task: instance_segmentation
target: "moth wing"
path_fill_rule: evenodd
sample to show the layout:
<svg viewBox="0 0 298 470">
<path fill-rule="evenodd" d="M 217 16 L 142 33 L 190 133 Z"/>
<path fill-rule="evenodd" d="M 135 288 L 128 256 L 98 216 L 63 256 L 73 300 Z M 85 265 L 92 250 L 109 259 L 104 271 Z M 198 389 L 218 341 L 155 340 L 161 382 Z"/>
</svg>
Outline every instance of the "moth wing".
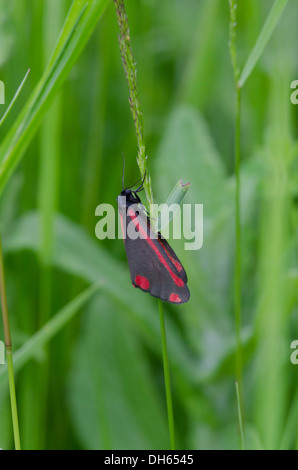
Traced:
<svg viewBox="0 0 298 470">
<path fill-rule="evenodd" d="M 137 214 L 132 208 L 128 207 L 126 221 L 126 232 L 128 235 L 130 231 L 128 226 L 135 229 L 137 237 L 133 238 L 126 236 L 124 242 L 131 275 L 132 284 L 136 287 L 164 301 L 178 304 L 183 303 L 188 301 L 190 296 L 189 290 L 186 284 L 187 278 L 185 271 L 175 253 L 165 239 L 160 237 L 160 234 L 154 234 L 150 227 L 150 223 L 146 215 L 140 211 Z"/>
</svg>

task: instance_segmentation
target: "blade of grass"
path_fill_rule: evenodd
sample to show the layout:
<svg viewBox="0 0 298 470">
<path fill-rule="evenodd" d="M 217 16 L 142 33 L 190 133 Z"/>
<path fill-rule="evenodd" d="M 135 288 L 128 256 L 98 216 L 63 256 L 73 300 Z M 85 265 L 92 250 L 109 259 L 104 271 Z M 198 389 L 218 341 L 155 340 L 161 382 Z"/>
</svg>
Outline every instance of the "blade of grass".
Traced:
<svg viewBox="0 0 298 470">
<path fill-rule="evenodd" d="M 53 222 L 57 204 L 58 170 L 58 164 L 60 141 L 61 115 L 61 96 L 57 96 L 51 108 L 48 112 L 41 130 L 40 163 L 38 198 L 38 204 L 42 218 L 42 224 L 40 256 L 42 265 L 48 267 L 51 263 L 53 239 Z M 46 0 L 44 8 L 44 27 L 43 31 L 44 39 L 44 60 L 47 61 L 58 34 L 63 15 L 63 1 L 59 0 L 50 1 Z"/>
<path fill-rule="evenodd" d="M 4 265 L 1 238 L 0 239 L 0 292 L 1 296 L 2 312 L 4 331 L 5 345 L 7 356 L 7 366 L 9 386 L 10 399 L 11 405 L 12 421 L 14 437 L 15 450 L 21 450 L 19 424 L 17 406 L 15 384 L 13 364 L 12 351 L 12 345 L 9 322 L 7 303 L 5 280 Z"/>
<path fill-rule="evenodd" d="M 168 418 L 169 429 L 171 450 L 175 450 L 175 430 L 173 408 L 172 395 L 171 388 L 170 373 L 168 356 L 167 347 L 166 335 L 165 324 L 162 301 L 158 299 L 158 306 L 160 318 L 161 339 L 162 343 L 162 352 L 164 372 L 164 377 L 166 393 L 166 397 Z"/>
<path fill-rule="evenodd" d="M 30 68 L 29 68 L 26 73 L 21 83 L 16 92 L 7 109 L 2 117 L 0 121 L 0 127 L 1 127 L 7 118 L 10 112 L 24 85 L 29 74 L 30 70 Z"/>
<path fill-rule="evenodd" d="M 243 420 L 241 406 L 240 400 L 239 387 L 237 381 L 236 384 L 236 389 L 237 403 L 238 417 L 240 436 L 241 450 L 245 450 L 244 431 Z"/>
<path fill-rule="evenodd" d="M 146 172 L 147 163 L 144 134 L 144 127 L 142 110 L 139 95 L 139 91 L 137 79 L 137 70 L 132 51 L 130 34 L 126 12 L 123 0 L 114 0 L 119 28 L 120 32 L 119 37 L 119 44 L 122 62 L 129 89 L 129 103 L 135 126 L 138 148 L 138 152 L 137 161 L 142 178 L 146 174 L 144 185 L 146 195 L 149 205 L 153 203 L 153 196 L 149 171 Z"/>
<path fill-rule="evenodd" d="M 41 231 L 39 257 L 40 264 L 39 303 L 38 326 L 43 326 L 49 319 L 51 315 L 52 289 L 52 272 L 53 236 L 55 211 L 57 210 L 57 198 L 59 165 L 60 143 L 61 115 L 62 106 L 60 93 L 54 101 L 46 115 L 41 129 L 40 154 L 40 162 L 38 180 L 38 205 L 41 216 Z M 32 415 L 31 423 L 32 429 L 38 430 L 35 437 L 34 448 L 41 449 L 45 447 L 47 429 L 41 424 L 48 420 L 48 400 L 49 370 L 50 364 L 48 351 L 45 347 L 45 361 L 35 366 L 32 372 L 36 378 L 33 378 L 28 385 L 32 387 L 32 380 L 36 383 L 34 391 L 35 395 L 35 408 L 39 410 L 34 419 Z M 43 44 L 44 62 L 47 62 L 59 33 L 63 18 L 64 4 L 63 0 L 46 0 L 43 5 Z"/>
<path fill-rule="evenodd" d="M 291 102 L 287 98 L 287 88 L 292 72 L 292 65 L 284 60 L 284 44 L 280 42 L 275 50 L 271 70 L 271 86 L 268 100 L 269 106 L 269 123 L 262 157 L 266 164 L 266 171 L 263 177 L 260 216 L 259 254 L 258 291 L 258 299 L 256 322 L 256 333 L 258 340 L 255 363 L 255 420 L 257 429 L 265 449 L 273 450 L 280 448 L 281 441 L 286 419 L 286 406 L 290 396 L 288 371 L 290 366 L 288 333 L 289 325 L 286 321 L 286 314 L 292 289 L 285 289 L 283 284 L 288 268 L 288 259 L 285 254 L 289 248 L 290 181 L 292 171 L 291 164 L 291 138 L 289 130 L 289 126 L 291 111 Z"/>
<path fill-rule="evenodd" d="M 175 213 L 178 209 L 182 202 L 186 194 L 190 187 L 190 183 L 183 184 L 182 180 L 179 180 L 171 192 L 165 204 L 161 209 L 158 216 L 156 223 L 153 228 L 156 231 L 160 231 L 167 226 L 174 216 Z M 177 208 L 169 214 L 168 207 L 171 207 L 173 205 Z"/>
<path fill-rule="evenodd" d="M 229 46 L 234 75 L 236 99 L 235 116 L 235 158 L 234 162 L 236 183 L 235 196 L 235 255 L 234 278 L 234 303 L 235 319 L 236 345 L 236 376 L 238 392 L 238 401 L 242 417 L 243 415 L 243 369 L 241 329 L 242 327 L 242 264 L 241 241 L 241 210 L 240 203 L 241 187 L 240 174 L 241 152 L 240 146 L 241 134 L 241 90 L 238 85 L 239 73 L 240 73 L 237 60 L 236 39 L 236 12 L 237 4 L 236 0 L 229 0 L 230 8 L 230 39 Z"/>
<path fill-rule="evenodd" d="M 94 29 L 97 22 L 102 15 L 107 5 L 109 0 L 74 0 L 63 27 L 57 44 L 51 59 L 39 83 L 33 92 L 27 103 L 4 140 L 1 145 L 0 150 L 0 192 L 4 187 L 23 155 L 39 126 L 44 115 L 83 49 L 86 43 Z"/>
<path fill-rule="evenodd" d="M 264 50 L 283 12 L 288 0 L 275 0 L 264 25 L 254 47 L 251 52 L 240 75 L 240 76 L 238 85 L 241 89 L 252 72 L 256 64 Z"/>
</svg>

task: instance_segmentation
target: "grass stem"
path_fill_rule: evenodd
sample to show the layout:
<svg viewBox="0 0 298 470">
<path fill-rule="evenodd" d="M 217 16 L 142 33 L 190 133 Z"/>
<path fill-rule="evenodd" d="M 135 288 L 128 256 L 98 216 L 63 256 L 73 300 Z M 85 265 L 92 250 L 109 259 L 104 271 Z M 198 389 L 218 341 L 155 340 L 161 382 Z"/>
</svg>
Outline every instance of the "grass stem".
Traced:
<svg viewBox="0 0 298 470">
<path fill-rule="evenodd" d="M 235 176 L 236 180 L 235 197 L 235 234 L 236 242 L 235 265 L 234 292 L 235 323 L 236 331 L 236 376 L 239 387 L 240 401 L 241 403 L 242 391 L 242 346 L 241 335 L 242 313 L 241 291 L 242 283 L 242 274 L 241 276 L 242 266 L 241 239 L 241 218 L 240 195 L 241 188 L 240 173 L 240 162 L 241 158 L 240 151 L 241 104 L 241 89 L 237 87 L 236 94 L 236 118 L 235 141 Z"/>
<path fill-rule="evenodd" d="M 144 122 L 139 95 L 139 91 L 137 79 L 137 73 L 136 64 L 134 60 L 131 44 L 131 40 L 124 0 L 114 0 L 119 28 L 119 44 L 122 62 L 129 89 L 129 103 L 134 122 L 138 147 L 138 152 L 137 161 L 142 178 L 146 174 L 144 185 L 146 196 L 150 206 L 153 202 L 153 197 L 150 176 L 147 170 L 147 160 L 145 147 L 144 128 Z"/>
<path fill-rule="evenodd" d="M 229 0 L 230 10 L 230 37 L 229 46 L 231 59 L 234 75 L 236 98 L 235 115 L 235 158 L 234 162 L 235 176 L 235 255 L 234 278 L 234 301 L 235 323 L 236 345 L 236 351 L 235 372 L 237 384 L 237 392 L 239 411 L 243 417 L 243 401 L 242 397 L 243 391 L 243 376 L 241 328 L 242 326 L 242 264 L 241 241 L 241 208 L 240 204 L 241 184 L 240 175 L 241 153 L 241 89 L 239 85 L 240 70 L 238 66 L 237 58 L 236 37 L 236 29 L 237 23 L 236 19 L 237 0 Z"/>
<path fill-rule="evenodd" d="M 0 287 L 2 310 L 4 333 L 5 345 L 7 356 L 7 364 L 9 384 L 9 389 L 11 405 L 12 419 L 14 437 L 15 447 L 16 450 L 21 450 L 19 427 L 18 417 L 16 396 L 14 374 L 13 368 L 12 349 L 12 344 L 9 323 L 6 292 L 5 282 L 4 265 L 2 249 L 1 237 L 0 239 Z"/>
<path fill-rule="evenodd" d="M 242 413 L 242 409 L 240 401 L 239 386 L 237 382 L 236 383 L 236 391 L 237 401 L 238 417 L 240 436 L 241 450 L 245 450 L 244 432 L 243 419 Z"/>
<path fill-rule="evenodd" d="M 153 196 L 149 172 L 146 171 L 147 165 L 147 160 L 145 148 L 144 129 L 144 123 L 142 111 L 140 103 L 137 79 L 137 73 L 136 64 L 133 57 L 130 34 L 127 16 L 125 9 L 124 0 L 114 0 L 119 28 L 120 32 L 119 37 L 119 43 L 122 62 L 129 89 L 129 102 L 135 126 L 138 146 L 138 155 L 137 162 L 142 176 L 146 173 L 144 184 L 146 195 L 149 205 L 153 203 Z M 175 435 L 173 409 L 170 378 L 165 325 L 164 317 L 163 313 L 162 302 L 158 299 L 158 305 L 160 320 L 163 362 L 168 419 L 171 448 L 173 451 L 175 448 Z"/>
<path fill-rule="evenodd" d="M 167 408 L 168 418 L 168 422 L 170 437 L 171 450 L 175 450 L 175 431 L 174 420 L 173 407 L 171 387 L 170 377 L 169 362 L 168 357 L 166 336 L 165 323 L 163 311 L 162 301 L 158 299 L 158 304 L 160 320 L 161 337 L 164 374 Z"/>
</svg>

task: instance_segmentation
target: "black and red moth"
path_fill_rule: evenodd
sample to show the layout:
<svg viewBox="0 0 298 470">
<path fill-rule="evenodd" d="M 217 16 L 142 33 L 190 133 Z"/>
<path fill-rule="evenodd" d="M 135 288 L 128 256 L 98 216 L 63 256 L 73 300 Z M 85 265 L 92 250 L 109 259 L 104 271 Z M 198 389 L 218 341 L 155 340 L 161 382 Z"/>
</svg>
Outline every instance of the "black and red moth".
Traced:
<svg viewBox="0 0 298 470">
<path fill-rule="evenodd" d="M 134 287 L 138 288 L 164 301 L 176 304 L 182 304 L 189 300 L 190 294 L 187 284 L 187 275 L 180 261 L 173 250 L 165 239 L 159 232 L 155 233 L 151 228 L 150 219 L 137 193 L 143 189 L 143 183 L 135 192 L 129 188 L 123 190 L 118 198 L 118 205 L 125 248 L 130 270 L 132 283 Z"/>
</svg>

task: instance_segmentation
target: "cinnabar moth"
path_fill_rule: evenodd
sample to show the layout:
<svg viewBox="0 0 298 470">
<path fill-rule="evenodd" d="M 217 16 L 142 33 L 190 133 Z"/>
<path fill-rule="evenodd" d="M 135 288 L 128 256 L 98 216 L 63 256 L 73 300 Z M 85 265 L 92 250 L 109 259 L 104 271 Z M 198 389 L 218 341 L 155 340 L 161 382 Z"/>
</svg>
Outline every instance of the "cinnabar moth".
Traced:
<svg viewBox="0 0 298 470">
<path fill-rule="evenodd" d="M 132 282 L 133 286 L 151 294 L 153 296 L 165 301 L 176 304 L 186 303 L 189 300 L 190 294 L 187 284 L 187 275 L 180 261 L 173 250 L 165 239 L 159 232 L 155 233 L 151 228 L 150 219 L 138 195 L 143 188 L 143 180 L 141 186 L 134 191 L 129 188 L 123 189 L 118 199 L 118 205 L 126 253 L 130 270 Z"/>
</svg>

